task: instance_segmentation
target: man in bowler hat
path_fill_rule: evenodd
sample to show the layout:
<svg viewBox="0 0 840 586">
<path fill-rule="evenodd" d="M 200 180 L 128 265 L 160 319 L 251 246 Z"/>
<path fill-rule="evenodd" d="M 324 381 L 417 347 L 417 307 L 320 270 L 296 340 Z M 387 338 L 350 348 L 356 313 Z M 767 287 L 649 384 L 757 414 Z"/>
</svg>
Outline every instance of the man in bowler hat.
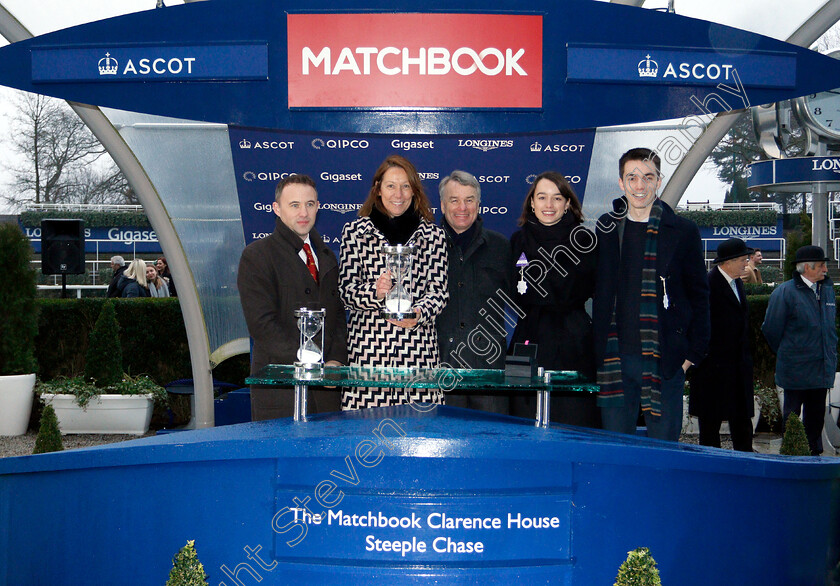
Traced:
<svg viewBox="0 0 840 586">
<path fill-rule="evenodd" d="M 796 271 L 792 279 L 779 286 L 771 295 L 762 329 L 771 349 L 777 354 L 775 383 L 784 390 L 783 416 L 786 421 L 790 413 L 803 411 L 803 422 L 812 455 L 820 455 L 823 449 L 821 437 L 824 421 L 827 389 L 833 386 L 837 362 L 836 348 L 838 340 L 835 323 L 836 308 L 833 284 L 827 276 L 826 256 L 822 248 L 815 246 L 802 246 L 795 253 Z"/>
<path fill-rule="evenodd" d="M 690 382 L 689 412 L 699 418 L 700 445 L 720 447 L 720 426 L 723 421 L 728 421 L 734 449 L 738 451 L 753 452 L 751 418 L 754 414 L 753 389 L 753 364 L 750 349 L 749 313 L 745 291 L 741 277 L 744 273 L 752 251 L 740 238 L 731 238 L 719 244 L 713 268 L 708 274 L 711 327 L 711 336 L 707 357 L 696 367 Z"/>
</svg>

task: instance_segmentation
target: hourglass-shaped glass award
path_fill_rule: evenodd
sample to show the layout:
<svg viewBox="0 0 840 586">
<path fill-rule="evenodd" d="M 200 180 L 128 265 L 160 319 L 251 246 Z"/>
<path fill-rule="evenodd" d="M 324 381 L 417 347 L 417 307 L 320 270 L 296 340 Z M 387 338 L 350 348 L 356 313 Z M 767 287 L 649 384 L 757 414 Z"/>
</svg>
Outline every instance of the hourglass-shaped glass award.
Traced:
<svg viewBox="0 0 840 586">
<path fill-rule="evenodd" d="M 394 284 L 390 291 L 385 296 L 385 307 L 380 313 L 383 318 L 399 320 L 416 317 L 416 314 L 412 311 L 413 303 L 411 292 L 413 288 L 412 275 L 412 262 L 413 256 L 416 251 L 416 247 L 412 245 L 387 245 L 382 248 L 386 257 L 387 267 L 391 274 Z"/>
<path fill-rule="evenodd" d="M 325 309 L 313 310 L 301 308 L 294 312 L 300 333 L 299 346 L 297 353 L 297 360 L 294 364 L 296 373 L 316 371 L 322 369 L 324 363 L 322 349 L 324 345 L 324 325 Z M 320 338 L 316 341 L 316 337 L 320 332 Z"/>
</svg>

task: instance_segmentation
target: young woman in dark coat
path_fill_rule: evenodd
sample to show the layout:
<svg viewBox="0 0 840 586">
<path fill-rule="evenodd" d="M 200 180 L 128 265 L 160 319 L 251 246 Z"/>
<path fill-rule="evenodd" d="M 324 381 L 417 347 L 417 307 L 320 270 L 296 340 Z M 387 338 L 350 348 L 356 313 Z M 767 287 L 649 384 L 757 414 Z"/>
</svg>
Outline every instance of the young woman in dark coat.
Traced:
<svg viewBox="0 0 840 586">
<path fill-rule="evenodd" d="M 516 302 L 524 314 L 519 320 L 512 338 L 509 353 L 513 353 L 515 344 L 537 344 L 537 364 L 548 370 L 574 370 L 593 380 L 595 372 L 591 318 L 586 311 L 585 302 L 593 296 L 596 278 L 597 242 L 593 233 L 584 227 L 581 205 L 573 189 L 563 175 L 550 171 L 538 175 L 524 202 L 519 224 L 521 228 L 511 237 L 512 257 L 516 263 Z M 551 421 L 600 428 L 600 416 L 595 394 L 567 393 L 551 393 Z M 536 403 L 534 395 L 523 395 L 513 400 L 513 415 L 535 417 Z"/>
</svg>

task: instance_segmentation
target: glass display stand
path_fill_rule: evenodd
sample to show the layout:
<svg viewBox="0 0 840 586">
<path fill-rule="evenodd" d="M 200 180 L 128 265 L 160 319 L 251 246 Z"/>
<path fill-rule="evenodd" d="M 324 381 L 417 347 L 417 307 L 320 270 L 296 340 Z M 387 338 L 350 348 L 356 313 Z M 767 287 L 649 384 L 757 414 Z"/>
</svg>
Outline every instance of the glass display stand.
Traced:
<svg viewBox="0 0 840 586">
<path fill-rule="evenodd" d="M 504 370 L 462 369 L 409 369 L 349 366 L 335 367 L 326 366 L 322 371 L 296 376 L 294 365 L 267 365 L 255 375 L 246 379 L 248 385 L 295 386 L 295 421 L 306 419 L 305 401 L 301 400 L 309 386 L 319 388 L 344 386 L 390 388 L 436 388 L 479 391 L 483 394 L 518 392 L 537 392 L 536 426 L 547 427 L 550 419 L 550 392 L 597 392 L 599 386 L 573 371 L 546 371 L 543 375 L 529 378 L 506 376 Z"/>
</svg>

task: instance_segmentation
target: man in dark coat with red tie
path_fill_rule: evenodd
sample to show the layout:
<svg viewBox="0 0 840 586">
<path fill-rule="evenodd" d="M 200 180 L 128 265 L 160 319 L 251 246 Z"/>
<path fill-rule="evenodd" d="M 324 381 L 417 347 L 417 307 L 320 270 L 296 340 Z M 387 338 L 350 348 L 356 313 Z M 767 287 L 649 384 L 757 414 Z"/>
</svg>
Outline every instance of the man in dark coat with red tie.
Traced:
<svg viewBox="0 0 840 586">
<path fill-rule="evenodd" d="M 710 297 L 711 337 L 707 356 L 697 367 L 690 381 L 690 393 L 689 412 L 699 418 L 700 444 L 720 448 L 720 426 L 723 421 L 729 421 L 734 450 L 752 452 L 752 417 L 754 413 L 753 388 L 753 364 L 750 349 L 751 341 L 747 300 L 741 276 L 745 271 L 752 250 L 741 239 L 731 238 L 718 245 L 714 268 L 708 274 Z"/>
<path fill-rule="evenodd" d="M 338 291 L 338 264 L 335 254 L 327 247 L 314 227 L 318 206 L 317 190 L 314 181 L 306 175 L 291 175 L 277 184 L 273 209 L 277 217 L 275 229 L 272 234 L 247 246 L 241 255 L 237 282 L 244 314 L 253 342 L 251 369 L 252 376 L 267 364 L 291 364 L 298 359 L 299 333 L 294 311 L 300 308 L 325 309 L 323 360 L 329 367 L 347 364 L 347 333 L 345 313 Z M 293 390 L 273 387 L 251 386 L 252 420 L 259 420 L 291 416 L 294 410 Z M 308 413 L 340 411 L 340 394 L 334 390 L 308 390 Z"/>
</svg>

